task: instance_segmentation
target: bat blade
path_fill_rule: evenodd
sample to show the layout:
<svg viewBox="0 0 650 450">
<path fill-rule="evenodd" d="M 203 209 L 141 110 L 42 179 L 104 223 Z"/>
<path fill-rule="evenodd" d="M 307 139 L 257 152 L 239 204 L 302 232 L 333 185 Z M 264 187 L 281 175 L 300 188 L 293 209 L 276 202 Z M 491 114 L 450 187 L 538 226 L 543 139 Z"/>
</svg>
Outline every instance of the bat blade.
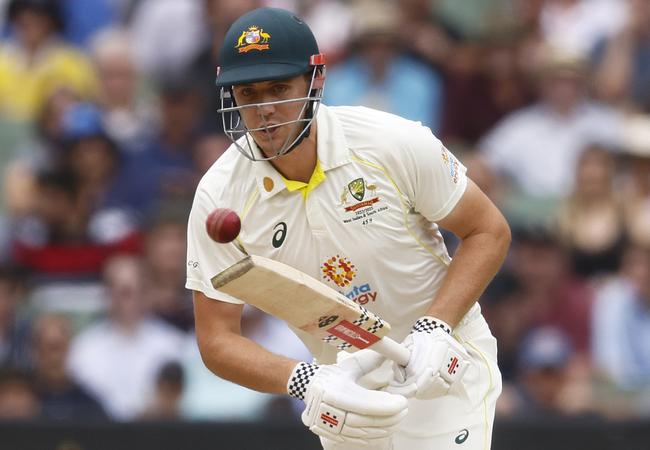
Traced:
<svg viewBox="0 0 650 450">
<path fill-rule="evenodd" d="M 390 325 L 378 316 L 350 300 L 340 293 L 297 269 L 283 263 L 259 256 L 251 255 L 243 259 L 212 278 L 212 285 L 217 289 L 256 307 L 329 344 L 335 346 L 340 350 L 353 351 L 370 347 L 401 364 L 406 364 L 409 356 L 408 350 L 386 337 L 390 329 Z"/>
</svg>

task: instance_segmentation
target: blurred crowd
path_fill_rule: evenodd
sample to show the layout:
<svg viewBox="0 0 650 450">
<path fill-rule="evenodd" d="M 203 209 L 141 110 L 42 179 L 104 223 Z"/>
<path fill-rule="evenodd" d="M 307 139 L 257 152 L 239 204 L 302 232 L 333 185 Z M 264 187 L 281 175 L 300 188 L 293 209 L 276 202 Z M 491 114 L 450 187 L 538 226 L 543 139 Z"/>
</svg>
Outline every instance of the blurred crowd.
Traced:
<svg viewBox="0 0 650 450">
<path fill-rule="evenodd" d="M 237 16 L 264 4 L 292 9 L 307 20 L 328 60 L 325 104 L 367 105 L 425 123 L 464 162 L 472 179 L 499 205 L 513 227 L 513 245 L 505 265 L 480 301 L 498 343 L 505 388 L 498 405 L 499 417 L 602 417 L 620 419 L 650 416 L 650 2 L 641 0 L 0 0 L 0 420 L 27 419 L 70 420 L 277 420 L 299 414 L 299 405 L 286 398 L 256 393 L 216 378 L 204 368 L 194 341 L 191 293 L 184 289 L 186 219 L 198 179 L 229 145 L 221 128 L 214 82 L 222 36 Z M 251 309 L 244 316 L 243 332 L 273 351 L 302 359 L 309 358 L 302 344 L 278 321 Z M 453 250 L 454 236 L 445 236 Z"/>
</svg>

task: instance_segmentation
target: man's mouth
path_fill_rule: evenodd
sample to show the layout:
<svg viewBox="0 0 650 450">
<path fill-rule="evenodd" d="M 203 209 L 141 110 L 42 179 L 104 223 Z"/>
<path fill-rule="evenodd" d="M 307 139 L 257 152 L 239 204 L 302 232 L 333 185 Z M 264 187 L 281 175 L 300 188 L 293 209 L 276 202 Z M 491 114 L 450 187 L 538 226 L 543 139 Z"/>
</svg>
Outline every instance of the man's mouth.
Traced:
<svg viewBox="0 0 650 450">
<path fill-rule="evenodd" d="M 279 131 L 280 127 L 270 127 L 274 124 L 268 124 L 266 128 L 257 131 L 258 135 L 262 137 L 272 137 L 276 135 Z"/>
</svg>

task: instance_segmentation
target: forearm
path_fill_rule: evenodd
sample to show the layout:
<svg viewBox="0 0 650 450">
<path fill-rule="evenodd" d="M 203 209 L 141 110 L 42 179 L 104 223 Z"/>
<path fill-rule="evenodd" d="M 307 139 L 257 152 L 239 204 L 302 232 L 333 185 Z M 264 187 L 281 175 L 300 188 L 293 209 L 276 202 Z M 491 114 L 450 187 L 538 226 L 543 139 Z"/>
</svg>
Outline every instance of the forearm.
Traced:
<svg viewBox="0 0 650 450">
<path fill-rule="evenodd" d="M 202 358 L 207 368 L 220 377 L 251 389 L 262 392 L 280 394 L 285 394 L 289 376 L 298 361 L 282 356 L 271 353 L 253 341 L 235 333 L 227 333 L 200 345 Z"/>
<path fill-rule="evenodd" d="M 506 226 L 489 231 L 473 234 L 463 239 L 455 254 L 442 284 L 435 297 L 427 314 L 442 320 L 449 324 L 452 328 L 456 326 L 480 296 L 499 269 L 505 258 L 510 242 L 510 233 Z"/>
</svg>

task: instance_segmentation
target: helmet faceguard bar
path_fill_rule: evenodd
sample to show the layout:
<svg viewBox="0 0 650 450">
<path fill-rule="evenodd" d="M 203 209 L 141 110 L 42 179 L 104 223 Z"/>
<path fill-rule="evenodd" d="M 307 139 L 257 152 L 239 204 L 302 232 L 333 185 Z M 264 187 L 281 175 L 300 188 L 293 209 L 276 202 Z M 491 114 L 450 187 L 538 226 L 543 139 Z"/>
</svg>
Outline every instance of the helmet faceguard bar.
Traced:
<svg viewBox="0 0 650 450">
<path fill-rule="evenodd" d="M 224 132 L 242 154 L 253 161 L 267 161 L 285 155 L 297 147 L 303 139 L 309 135 L 311 125 L 317 113 L 323 94 L 323 85 L 325 74 L 324 55 L 318 54 L 310 57 L 310 64 L 313 68 L 308 92 L 306 96 L 296 98 L 266 102 L 255 103 L 239 106 L 235 102 L 231 87 L 220 87 L 220 107 L 217 111 L 221 114 Z M 269 124 L 260 112 L 259 116 L 265 121 L 262 126 L 255 128 L 247 128 L 241 117 L 241 111 L 254 108 L 259 110 L 264 107 L 288 104 L 298 102 L 303 103 L 296 119 L 278 123 Z M 254 153 L 251 141 L 252 137 L 251 132 L 265 131 L 270 138 L 270 132 L 277 128 L 292 124 L 302 124 L 302 129 L 294 138 L 289 134 L 280 148 L 276 148 L 272 145 L 272 149 L 266 149 L 270 156 L 261 156 Z M 245 143 L 239 140 L 244 137 Z M 269 143 L 273 142 L 269 139 Z"/>
</svg>

